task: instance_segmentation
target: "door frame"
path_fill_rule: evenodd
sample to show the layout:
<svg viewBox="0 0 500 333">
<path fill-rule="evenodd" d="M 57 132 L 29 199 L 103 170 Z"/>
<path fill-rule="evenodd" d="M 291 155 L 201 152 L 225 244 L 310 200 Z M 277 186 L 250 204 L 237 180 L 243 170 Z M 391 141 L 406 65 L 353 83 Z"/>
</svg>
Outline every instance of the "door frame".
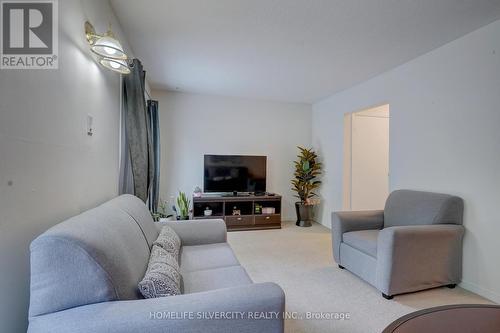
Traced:
<svg viewBox="0 0 500 333">
<path fill-rule="evenodd" d="M 353 116 L 357 114 L 373 110 L 385 106 L 389 107 L 389 116 L 390 114 L 390 105 L 387 101 L 379 104 L 351 112 L 344 113 L 343 122 L 343 165 L 342 188 L 342 210 L 352 210 L 352 142 L 353 138 L 352 134 Z M 390 169 L 389 167 L 388 182 L 389 180 Z M 389 133 L 390 131 L 390 120 L 389 122 Z M 390 153 L 390 146 L 389 148 L 389 155 Z"/>
</svg>

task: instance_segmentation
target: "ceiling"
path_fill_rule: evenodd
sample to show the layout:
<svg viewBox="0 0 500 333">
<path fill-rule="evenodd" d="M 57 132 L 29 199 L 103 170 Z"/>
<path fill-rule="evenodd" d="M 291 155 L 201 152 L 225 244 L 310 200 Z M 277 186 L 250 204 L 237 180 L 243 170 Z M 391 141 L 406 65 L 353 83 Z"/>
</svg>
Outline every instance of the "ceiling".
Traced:
<svg viewBox="0 0 500 333">
<path fill-rule="evenodd" d="M 500 0 L 142 0 L 110 0 L 136 57 L 140 58 L 146 68 L 148 81 L 153 88 L 189 92 L 283 101 L 312 103 L 339 91 L 355 85 L 408 61 L 500 18 Z"/>
</svg>

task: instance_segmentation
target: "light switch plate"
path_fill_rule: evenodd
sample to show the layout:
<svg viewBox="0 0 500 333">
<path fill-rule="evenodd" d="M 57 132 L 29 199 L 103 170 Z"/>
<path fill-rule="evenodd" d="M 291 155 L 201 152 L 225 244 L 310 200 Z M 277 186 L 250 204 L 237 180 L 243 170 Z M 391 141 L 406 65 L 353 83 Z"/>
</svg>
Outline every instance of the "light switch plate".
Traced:
<svg viewBox="0 0 500 333">
<path fill-rule="evenodd" d="M 92 136 L 94 132 L 93 121 L 93 116 L 89 114 L 87 116 L 87 134 L 88 136 Z"/>
</svg>

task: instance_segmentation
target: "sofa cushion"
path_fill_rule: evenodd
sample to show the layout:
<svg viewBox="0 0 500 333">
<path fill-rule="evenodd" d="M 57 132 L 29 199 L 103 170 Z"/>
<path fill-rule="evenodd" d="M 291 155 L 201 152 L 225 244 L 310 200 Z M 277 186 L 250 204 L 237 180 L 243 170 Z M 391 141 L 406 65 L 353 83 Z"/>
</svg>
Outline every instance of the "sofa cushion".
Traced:
<svg viewBox="0 0 500 333">
<path fill-rule="evenodd" d="M 344 233 L 342 237 L 344 243 L 358 250 L 375 258 L 377 257 L 377 241 L 380 230 L 363 230 L 359 231 L 355 231 Z"/>
<path fill-rule="evenodd" d="M 179 267 L 176 255 L 159 246 L 154 244 L 151 253 L 146 273 L 143 279 L 139 282 L 138 286 L 140 291 L 145 298 L 152 298 L 178 295 L 181 293 L 180 288 L 181 277 L 179 271 Z"/>
<path fill-rule="evenodd" d="M 128 214 L 112 205 L 105 204 L 72 218 L 53 227 L 35 239 L 30 246 L 31 252 L 30 316 L 45 314 L 83 305 L 114 300 L 124 300 L 141 298 L 137 285 L 144 275 L 150 254 L 150 249 L 138 225 Z"/>
<path fill-rule="evenodd" d="M 151 214 L 149 210 L 142 200 L 132 195 L 126 194 L 118 197 L 109 201 L 104 205 L 112 205 L 122 210 L 132 217 L 137 224 L 141 230 L 150 248 L 152 247 L 153 243 L 157 238 L 159 234 L 159 231 L 154 222 L 152 218 Z"/>
<path fill-rule="evenodd" d="M 183 287 L 183 293 L 186 294 L 206 291 L 252 284 L 252 281 L 243 267 L 238 265 L 239 266 L 233 266 L 189 272 L 187 272 L 182 275 Z"/>
<path fill-rule="evenodd" d="M 175 231 L 169 226 L 164 226 L 161 231 L 157 239 L 153 242 L 153 246 L 158 246 L 162 248 L 166 251 L 172 254 L 177 261 L 179 258 L 180 249 L 181 245 L 181 241 L 179 237 Z"/>
<path fill-rule="evenodd" d="M 181 273 L 183 276 L 185 272 L 189 272 L 210 269 L 231 266 L 239 265 L 239 263 L 231 248 L 228 243 L 216 243 L 212 244 L 191 246 L 185 246 L 181 247 L 180 264 Z"/>
<path fill-rule="evenodd" d="M 463 214 L 463 200 L 459 197 L 446 194 L 407 190 L 396 190 L 391 193 L 387 199 L 384 211 L 384 228 L 395 226 L 418 225 L 443 224 L 462 224 Z"/>
</svg>

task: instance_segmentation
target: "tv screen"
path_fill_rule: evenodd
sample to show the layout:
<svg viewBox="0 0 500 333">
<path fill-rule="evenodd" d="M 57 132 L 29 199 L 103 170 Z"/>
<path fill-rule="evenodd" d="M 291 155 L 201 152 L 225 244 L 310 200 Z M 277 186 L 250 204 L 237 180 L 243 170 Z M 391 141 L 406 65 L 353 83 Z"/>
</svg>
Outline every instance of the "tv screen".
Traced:
<svg viewBox="0 0 500 333">
<path fill-rule="evenodd" d="M 204 155 L 204 192 L 266 192 L 266 156 L 221 155 Z"/>
</svg>

